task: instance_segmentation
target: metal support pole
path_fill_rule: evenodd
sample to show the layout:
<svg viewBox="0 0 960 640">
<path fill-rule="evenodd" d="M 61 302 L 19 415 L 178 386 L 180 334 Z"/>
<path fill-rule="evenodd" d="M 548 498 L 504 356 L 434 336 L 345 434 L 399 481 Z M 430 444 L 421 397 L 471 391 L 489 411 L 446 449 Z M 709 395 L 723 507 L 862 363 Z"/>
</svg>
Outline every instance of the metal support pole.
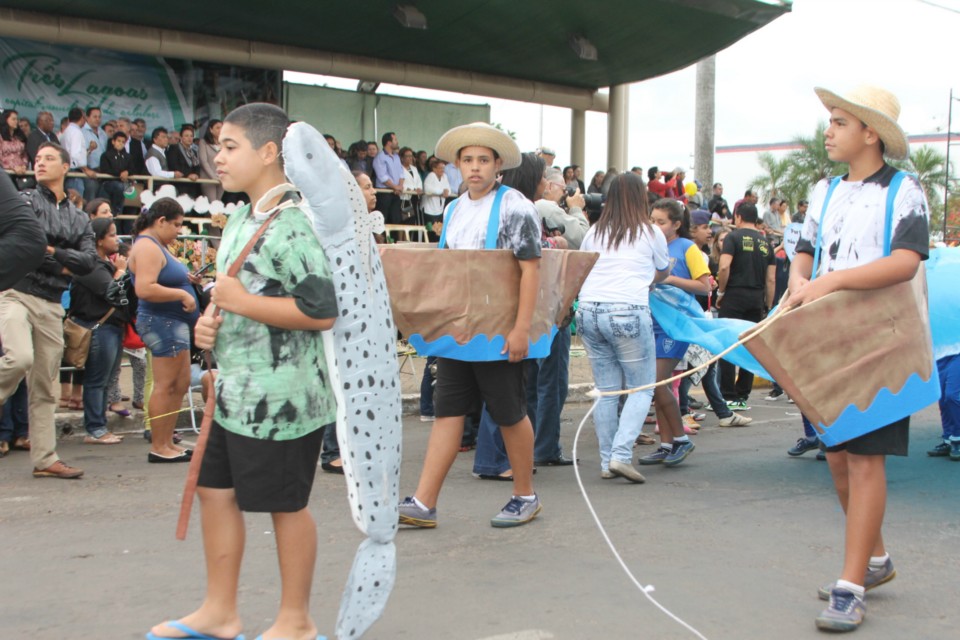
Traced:
<svg viewBox="0 0 960 640">
<path fill-rule="evenodd" d="M 950 154 L 952 130 L 952 109 L 954 101 L 953 92 L 951 87 L 948 114 L 947 141 L 945 168 L 945 188 L 942 227 L 942 241 L 947 242 L 947 223 L 949 211 L 948 207 L 950 192 Z"/>
<path fill-rule="evenodd" d="M 696 70 L 695 148 L 694 163 L 694 174 L 696 179 L 700 181 L 705 193 L 710 193 L 709 189 L 714 182 L 715 128 L 715 94 L 716 56 L 710 56 L 697 63 Z"/>
</svg>

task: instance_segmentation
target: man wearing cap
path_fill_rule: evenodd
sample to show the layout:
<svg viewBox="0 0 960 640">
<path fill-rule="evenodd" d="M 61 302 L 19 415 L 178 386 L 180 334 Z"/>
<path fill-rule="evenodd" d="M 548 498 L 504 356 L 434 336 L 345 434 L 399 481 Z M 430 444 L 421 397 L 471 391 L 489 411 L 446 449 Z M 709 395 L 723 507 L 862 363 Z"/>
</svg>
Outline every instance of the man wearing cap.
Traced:
<svg viewBox="0 0 960 640">
<path fill-rule="evenodd" d="M 547 168 L 553 167 L 553 163 L 555 162 L 556 153 L 552 147 L 542 147 L 537 151 L 537 155 L 543 159 Z"/>
<path fill-rule="evenodd" d="M 436 157 L 457 166 L 468 189 L 446 209 L 441 244 L 453 249 L 510 249 L 520 266 L 519 302 L 514 327 L 505 337 L 501 359 L 487 362 L 464 361 L 438 357 L 434 401 L 436 419 L 433 425 L 418 486 L 414 495 L 403 500 L 399 508 L 399 524 L 430 528 L 437 525 L 437 503 L 442 484 L 459 451 L 465 416 L 478 410 L 482 402 L 501 431 L 513 473 L 513 497 L 491 521 L 493 527 L 512 527 L 526 524 L 539 514 L 541 506 L 532 484 L 534 435 L 527 413 L 523 359 L 528 355 L 529 331 L 540 282 L 541 227 L 535 206 L 518 191 L 498 185 L 497 176 L 503 170 L 521 166 L 520 149 L 507 134 L 484 122 L 452 128 L 439 139 L 436 150 Z"/>
<path fill-rule="evenodd" d="M 822 180 L 816 185 L 791 269 L 788 304 L 806 304 L 834 291 L 879 289 L 911 280 L 928 255 L 929 207 L 917 177 L 900 173 L 884 161 L 884 156 L 900 160 L 908 157 L 908 141 L 897 121 L 901 107 L 895 95 L 878 87 L 862 86 L 843 97 L 819 87 L 814 90 L 831 115 L 824 144 L 830 160 L 849 164 L 849 173 L 841 178 Z M 830 603 L 815 621 L 819 629 L 834 631 L 855 631 L 865 616 L 864 592 L 892 580 L 896 574 L 881 533 L 886 501 L 885 456 L 908 454 L 909 417 L 890 424 L 877 427 L 836 447 L 824 448 L 840 503 L 846 515 L 845 560 L 838 580 L 820 589 L 820 597 Z M 884 244 L 888 199 L 892 195 L 889 255 Z M 813 266 L 818 239 L 821 247 L 819 268 Z M 811 279 L 815 269 L 819 277 Z"/>
</svg>

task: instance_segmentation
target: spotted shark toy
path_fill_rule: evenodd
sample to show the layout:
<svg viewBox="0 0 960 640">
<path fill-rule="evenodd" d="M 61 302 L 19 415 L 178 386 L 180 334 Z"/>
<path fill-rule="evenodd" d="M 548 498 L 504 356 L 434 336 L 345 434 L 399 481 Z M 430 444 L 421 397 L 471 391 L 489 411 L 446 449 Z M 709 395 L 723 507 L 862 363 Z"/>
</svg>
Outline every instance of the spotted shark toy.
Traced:
<svg viewBox="0 0 960 640">
<path fill-rule="evenodd" d="M 353 176 L 343 167 L 319 131 L 304 122 L 290 125 L 282 147 L 286 174 L 305 200 L 303 209 L 310 217 L 329 263 L 337 296 L 339 315 L 332 329 L 324 334 L 324 344 L 338 407 L 337 430 L 350 506 L 356 526 L 368 537 L 359 545 L 341 602 L 335 634 L 341 640 L 360 638 L 382 613 L 396 580 L 396 549 L 393 541 L 398 527 L 399 477 L 401 458 L 401 394 L 396 348 L 396 330 L 378 251 L 373 246 L 371 230 L 383 224 L 367 211 L 365 200 Z"/>
</svg>

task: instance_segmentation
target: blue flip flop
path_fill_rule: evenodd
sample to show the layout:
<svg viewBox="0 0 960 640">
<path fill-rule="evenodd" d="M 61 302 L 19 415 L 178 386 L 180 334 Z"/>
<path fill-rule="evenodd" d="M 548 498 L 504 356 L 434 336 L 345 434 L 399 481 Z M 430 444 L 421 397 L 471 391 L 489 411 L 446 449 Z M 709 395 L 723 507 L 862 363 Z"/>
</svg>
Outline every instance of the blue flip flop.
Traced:
<svg viewBox="0 0 960 640">
<path fill-rule="evenodd" d="M 315 640 L 327 640 L 326 636 L 318 635 Z M 254 639 L 257 640 L 264 640 L 263 636 L 261 635 Z"/>
<path fill-rule="evenodd" d="M 197 631 L 178 621 L 171 620 L 164 623 L 164 625 L 188 635 L 177 637 L 158 636 L 149 631 L 145 636 L 147 640 L 245 640 L 243 633 L 231 639 L 210 636 Z"/>
</svg>

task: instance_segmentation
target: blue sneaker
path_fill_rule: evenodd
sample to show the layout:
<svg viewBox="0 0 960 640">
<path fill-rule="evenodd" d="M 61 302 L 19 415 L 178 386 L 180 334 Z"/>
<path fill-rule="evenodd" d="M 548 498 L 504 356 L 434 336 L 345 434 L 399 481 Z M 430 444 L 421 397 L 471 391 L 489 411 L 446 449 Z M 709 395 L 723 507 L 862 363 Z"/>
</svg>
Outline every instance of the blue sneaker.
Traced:
<svg viewBox="0 0 960 640">
<path fill-rule="evenodd" d="M 828 606 L 816 619 L 816 625 L 818 629 L 830 631 L 847 632 L 856 630 L 862 623 L 865 616 L 865 605 L 862 599 L 858 598 L 854 593 L 846 589 L 835 588 L 831 591 Z"/>
<path fill-rule="evenodd" d="M 639 458 L 636 462 L 640 465 L 651 465 L 663 463 L 671 453 L 673 449 L 665 449 L 659 446 L 654 452 L 645 456 Z"/>
<path fill-rule="evenodd" d="M 788 455 L 796 457 L 802 455 L 807 452 L 819 448 L 819 439 L 816 437 L 811 438 L 803 437 L 798 439 L 797 443 L 787 451 Z"/>
<path fill-rule="evenodd" d="M 674 442 L 672 450 L 665 458 L 663 462 L 664 465 L 670 467 L 681 464 L 695 448 L 694 442 L 688 440 L 685 442 Z"/>
<path fill-rule="evenodd" d="M 498 528 L 504 528 L 520 526 L 529 522 L 535 518 L 542 510 L 542 506 L 537 496 L 532 500 L 526 500 L 517 496 L 513 496 L 503 508 L 498 515 L 491 519 L 491 526 Z"/>
<path fill-rule="evenodd" d="M 436 508 L 428 509 L 421 508 L 414 500 L 413 497 L 407 497 L 399 504 L 399 524 L 413 526 L 423 528 L 435 528 L 437 525 L 437 513 Z"/>
</svg>

